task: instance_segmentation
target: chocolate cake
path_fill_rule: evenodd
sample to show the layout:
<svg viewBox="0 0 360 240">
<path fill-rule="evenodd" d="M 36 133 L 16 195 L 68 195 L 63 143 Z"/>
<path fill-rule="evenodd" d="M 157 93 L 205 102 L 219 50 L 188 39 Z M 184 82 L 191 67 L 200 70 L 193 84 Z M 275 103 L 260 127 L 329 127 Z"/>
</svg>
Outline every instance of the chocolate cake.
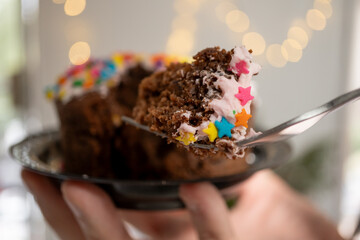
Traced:
<svg viewBox="0 0 360 240">
<path fill-rule="evenodd" d="M 118 173 L 113 169 L 114 164 L 118 165 L 116 157 L 119 153 L 127 150 L 118 144 L 124 135 L 128 135 L 129 130 L 123 131 L 121 120 L 122 115 L 130 116 L 136 101 L 138 85 L 142 79 L 157 70 L 164 69 L 164 60 L 160 55 L 148 56 L 129 54 L 116 54 L 110 59 L 103 59 L 90 60 L 84 64 L 70 67 L 58 80 L 56 85 L 46 89 L 46 95 L 55 102 L 60 121 L 61 143 L 64 160 L 64 171 L 76 174 L 84 174 L 99 177 L 115 177 Z M 127 172 L 128 168 L 119 170 Z"/>
<path fill-rule="evenodd" d="M 229 51 L 215 47 L 206 49 L 195 55 L 193 63 L 181 63 L 171 64 L 166 70 L 154 74 L 144 79 L 140 84 L 138 101 L 134 111 L 134 118 L 139 122 L 149 126 L 151 130 L 165 133 L 171 142 L 176 142 L 180 146 L 184 147 L 199 155 L 208 155 L 210 151 L 192 147 L 191 143 L 213 144 L 222 152 L 226 153 L 227 157 L 235 159 L 244 157 L 244 149 L 234 143 L 256 133 L 248 125 L 248 121 L 251 117 L 251 104 L 253 97 L 251 93 L 251 77 L 259 72 L 260 66 L 253 62 L 250 52 L 243 47 L 237 47 Z M 213 149 L 212 154 L 217 154 Z"/>
<path fill-rule="evenodd" d="M 91 60 L 83 65 L 70 67 L 59 79 L 56 85 L 46 89 L 46 95 L 55 102 L 60 120 L 61 143 L 64 160 L 63 171 L 72 174 L 84 174 L 94 177 L 143 180 L 150 179 L 164 180 L 175 179 L 193 179 L 226 175 L 241 172 L 247 167 L 245 161 L 230 161 L 219 154 L 208 157 L 200 157 L 183 148 L 179 148 L 174 144 L 168 144 L 166 140 L 121 122 L 121 116 L 131 116 L 138 97 L 138 88 L 141 80 L 153 74 L 158 74 L 166 69 L 167 64 L 178 59 L 162 55 L 147 56 L 130 54 L 116 54 L 113 58 L 104 60 Z"/>
</svg>

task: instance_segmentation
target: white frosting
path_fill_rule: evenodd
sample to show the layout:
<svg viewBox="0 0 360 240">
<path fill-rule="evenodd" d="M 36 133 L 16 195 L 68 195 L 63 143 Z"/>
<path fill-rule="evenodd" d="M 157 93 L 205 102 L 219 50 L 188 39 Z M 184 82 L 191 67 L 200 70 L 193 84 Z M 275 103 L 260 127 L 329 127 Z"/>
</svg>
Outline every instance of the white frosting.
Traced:
<svg viewBox="0 0 360 240">
<path fill-rule="evenodd" d="M 252 100 L 250 100 L 242 107 L 240 100 L 235 95 L 239 93 L 239 87 L 246 88 L 251 87 L 251 79 L 253 75 L 258 73 L 261 68 L 259 64 L 253 62 L 251 55 L 244 46 L 234 48 L 234 53 L 228 67 L 233 73 L 233 75 L 229 75 L 223 70 L 219 68 L 217 72 L 202 71 L 202 83 L 208 87 L 208 90 L 206 96 L 203 100 L 203 105 L 205 109 L 213 109 L 215 113 L 209 116 L 209 121 L 205 121 L 198 126 L 192 126 L 188 123 L 182 123 L 177 132 L 188 132 L 195 135 L 195 139 L 200 140 L 207 139 L 207 135 L 202 130 L 207 128 L 210 122 L 221 121 L 222 117 L 225 117 L 230 123 L 235 124 L 236 120 L 235 113 L 241 113 L 244 108 L 247 114 L 251 114 L 251 107 Z M 234 142 L 239 141 L 251 136 L 255 136 L 258 134 L 252 128 L 250 128 L 246 137 L 247 129 L 243 126 L 240 126 L 232 128 L 232 139 L 227 139 L 217 138 L 216 145 L 221 149 L 231 149 L 231 152 L 226 153 L 229 158 L 238 157 L 243 157 L 244 153 L 244 149 L 237 146 Z M 248 73 L 242 73 L 238 74 L 236 66 L 240 61 L 245 61 Z M 221 90 L 221 97 L 217 90 L 215 90 L 213 86 L 217 89 Z M 213 81 L 214 77 L 217 79 L 214 83 Z M 209 84 L 213 82 L 213 85 Z"/>
</svg>

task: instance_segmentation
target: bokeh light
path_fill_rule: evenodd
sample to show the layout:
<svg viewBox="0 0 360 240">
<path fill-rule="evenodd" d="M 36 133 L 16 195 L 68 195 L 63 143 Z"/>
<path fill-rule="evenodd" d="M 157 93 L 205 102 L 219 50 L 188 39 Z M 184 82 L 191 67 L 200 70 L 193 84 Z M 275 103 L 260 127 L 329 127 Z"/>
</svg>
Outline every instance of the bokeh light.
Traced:
<svg viewBox="0 0 360 240">
<path fill-rule="evenodd" d="M 246 31 L 249 27 L 250 23 L 248 16 L 243 12 L 239 10 L 231 10 L 226 16 L 226 23 L 227 25 L 232 31 L 237 32 L 242 32 Z"/>
<path fill-rule="evenodd" d="M 82 13 L 84 10 L 86 6 L 86 0 L 66 0 L 66 1 L 64 5 L 64 10 L 66 15 L 71 16 L 76 16 Z"/>
<path fill-rule="evenodd" d="M 291 62 L 297 62 L 301 59 L 302 55 L 302 48 L 300 44 L 296 41 L 292 39 L 286 39 L 283 43 L 281 48 L 283 57 L 288 61 Z"/>
<path fill-rule="evenodd" d="M 176 17 L 175 18 L 172 23 L 172 28 L 173 30 L 180 29 L 187 29 L 188 31 L 195 32 L 197 28 L 197 24 L 196 19 L 190 16 L 182 15 L 180 15 Z"/>
<path fill-rule="evenodd" d="M 286 58 L 287 59 L 288 58 L 287 53 L 280 44 L 273 44 L 269 46 L 268 47 L 266 53 L 266 58 L 270 65 L 280 68 L 285 66 L 287 62 Z"/>
<path fill-rule="evenodd" d="M 332 16 L 333 10 L 331 5 L 329 1 L 327 0 L 315 0 L 314 3 L 314 9 L 316 9 L 323 13 L 326 18 L 330 18 Z"/>
<path fill-rule="evenodd" d="M 256 55 L 260 55 L 264 52 L 266 47 L 266 43 L 263 37 L 263 36 L 256 32 L 249 32 L 244 35 L 242 40 L 242 44 L 246 46 L 247 49 L 252 49 L 252 54 L 256 56 Z"/>
<path fill-rule="evenodd" d="M 215 11 L 216 16 L 220 21 L 225 23 L 226 21 L 226 15 L 230 12 L 237 9 L 236 5 L 233 4 L 233 3 L 226 1 L 222 1 L 216 6 Z"/>
<path fill-rule="evenodd" d="M 79 65 L 84 63 L 89 59 L 91 52 L 89 44 L 86 42 L 79 41 L 72 45 L 69 51 L 69 59 L 71 63 L 75 65 Z"/>
<path fill-rule="evenodd" d="M 174 8 L 177 13 L 183 15 L 191 15 L 195 13 L 199 8 L 202 1 L 203 0 L 175 0 L 174 3 Z"/>
<path fill-rule="evenodd" d="M 290 39 L 294 39 L 300 45 L 302 49 L 306 47 L 308 43 L 309 39 L 309 38 L 306 32 L 303 28 L 297 27 L 295 26 L 290 28 L 287 34 L 287 37 Z"/>
<path fill-rule="evenodd" d="M 53 3 L 57 4 L 61 4 L 65 3 L 65 0 L 52 0 L 53 2 Z"/>
<path fill-rule="evenodd" d="M 167 45 L 166 47 L 166 51 L 168 54 L 189 55 L 193 49 L 194 43 L 194 38 L 193 34 L 189 31 L 185 29 L 179 29 L 172 32 L 168 39 Z"/>
<path fill-rule="evenodd" d="M 326 25 L 326 18 L 323 13 L 316 9 L 312 9 L 308 11 L 306 17 L 306 21 L 308 25 L 311 29 L 319 31 L 324 29 Z"/>
</svg>

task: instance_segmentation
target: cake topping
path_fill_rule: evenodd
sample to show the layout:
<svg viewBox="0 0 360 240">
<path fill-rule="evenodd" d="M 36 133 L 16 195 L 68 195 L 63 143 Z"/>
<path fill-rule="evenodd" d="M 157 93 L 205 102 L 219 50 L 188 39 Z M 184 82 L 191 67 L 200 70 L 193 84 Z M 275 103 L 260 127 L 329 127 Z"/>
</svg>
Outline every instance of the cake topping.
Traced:
<svg viewBox="0 0 360 240">
<path fill-rule="evenodd" d="M 194 143 L 196 140 L 193 133 L 185 132 L 181 132 L 179 137 L 178 137 L 175 139 L 184 143 L 184 145 L 189 145 L 190 143 Z"/>
<path fill-rule="evenodd" d="M 238 98 L 242 106 L 246 105 L 246 104 L 248 101 L 253 99 L 254 97 L 250 94 L 251 88 L 251 86 L 246 88 L 240 87 L 238 89 L 239 92 L 236 94 L 235 95 L 236 98 Z"/>
<path fill-rule="evenodd" d="M 241 60 L 235 64 L 235 67 L 230 67 L 230 71 L 231 70 L 239 76 L 244 73 L 244 74 L 248 74 L 249 72 L 246 61 L 242 60 Z"/>
<path fill-rule="evenodd" d="M 235 125 L 230 123 L 225 119 L 227 118 L 222 117 L 221 122 L 217 121 L 216 119 L 215 124 L 215 125 L 218 130 L 218 134 L 219 138 L 222 138 L 224 136 L 228 136 L 230 139 L 232 135 L 231 133 L 231 129 L 235 127 Z"/>
<path fill-rule="evenodd" d="M 210 142 L 214 142 L 214 141 L 218 136 L 218 131 L 214 124 L 215 123 L 210 122 L 208 126 L 208 128 L 202 130 L 203 132 L 207 134 Z"/>
<path fill-rule="evenodd" d="M 235 115 L 236 119 L 235 125 L 236 127 L 241 126 L 245 126 L 243 127 L 248 128 L 248 120 L 253 116 L 251 115 L 246 113 L 245 109 L 242 109 L 242 112 Z"/>
<path fill-rule="evenodd" d="M 48 99 L 52 100 L 55 99 L 65 102 L 69 101 L 72 97 L 80 96 L 89 91 L 98 91 L 106 95 L 108 91 L 106 89 L 116 86 L 120 83 L 122 75 L 130 68 L 138 64 L 142 64 L 144 68 L 153 71 L 163 70 L 165 66 L 172 62 L 180 62 L 185 61 L 188 59 L 172 56 L 166 56 L 162 54 L 148 55 L 125 53 L 116 53 L 109 59 L 91 59 L 84 64 L 72 66 L 63 74 L 59 78 L 56 84 L 45 89 L 45 93 Z"/>
<path fill-rule="evenodd" d="M 168 135 L 171 141 L 177 140 L 187 145 L 192 142 L 198 141 L 205 144 L 213 142 L 220 149 L 225 149 L 229 156 L 241 157 L 244 151 L 234 143 L 245 138 L 248 132 L 248 121 L 251 117 L 251 103 L 254 98 L 251 94 L 252 86 L 251 79 L 253 75 L 258 73 L 260 66 L 252 60 L 251 54 L 243 47 L 236 47 L 230 51 L 216 47 L 205 49 L 196 54 L 192 63 L 170 65 L 165 71 L 151 76 L 143 81 L 140 87 L 140 98 L 134 112 L 136 120 Z M 201 155 L 201 150 L 189 147 Z"/>
</svg>

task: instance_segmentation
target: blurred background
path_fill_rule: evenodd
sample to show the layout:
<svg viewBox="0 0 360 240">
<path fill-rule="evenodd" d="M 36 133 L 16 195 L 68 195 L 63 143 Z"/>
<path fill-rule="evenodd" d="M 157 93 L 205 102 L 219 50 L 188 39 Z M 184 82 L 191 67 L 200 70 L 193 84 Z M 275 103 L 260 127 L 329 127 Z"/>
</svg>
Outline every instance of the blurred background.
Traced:
<svg viewBox="0 0 360 240">
<path fill-rule="evenodd" d="M 45 223 L 31 196 L 26 191 L 19 178 L 20 167 L 11 160 L 7 152 L 9 147 L 29 134 L 58 126 L 54 107 L 45 98 L 44 87 L 52 82 L 71 64 L 81 64 L 91 56 L 100 57 L 110 56 L 114 51 L 133 51 L 147 53 L 163 52 L 191 56 L 203 48 L 217 46 L 229 49 L 237 45 L 243 45 L 252 49 L 255 60 L 263 66 L 260 74 L 255 77 L 257 94 L 256 117 L 257 125 L 264 129 L 272 127 L 295 116 L 320 105 L 342 93 L 360 87 L 360 20 L 360 1 L 354 0 L 271 0 L 177 0 L 127 1 L 109 0 L 103 1 L 85 0 L 0 0 L 0 239 L 23 240 L 57 239 Z M 309 131 L 290 140 L 293 147 L 293 157 L 286 166 L 278 169 L 278 173 L 295 188 L 308 196 L 318 209 L 338 224 L 340 232 L 345 236 L 351 235 L 360 216 L 360 102 L 328 116 Z"/>
</svg>

